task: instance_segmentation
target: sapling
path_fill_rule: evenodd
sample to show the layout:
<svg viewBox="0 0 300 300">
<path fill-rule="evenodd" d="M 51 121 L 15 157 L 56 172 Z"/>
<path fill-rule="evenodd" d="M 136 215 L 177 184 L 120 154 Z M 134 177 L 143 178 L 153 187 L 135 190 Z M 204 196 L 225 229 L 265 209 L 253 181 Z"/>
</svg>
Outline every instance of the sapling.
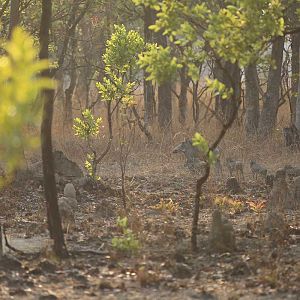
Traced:
<svg viewBox="0 0 300 300">
<path fill-rule="evenodd" d="M 75 136 L 79 137 L 85 141 L 89 152 L 86 159 L 85 163 L 85 167 L 87 170 L 90 177 L 95 180 L 98 180 L 99 178 L 97 175 L 97 166 L 99 162 L 97 159 L 97 151 L 94 145 L 93 141 L 97 138 L 99 134 L 100 126 L 102 123 L 102 117 L 95 118 L 91 111 L 92 110 L 87 109 L 82 112 L 82 117 L 80 118 L 78 117 L 74 119 L 74 123 L 73 128 Z"/>
</svg>

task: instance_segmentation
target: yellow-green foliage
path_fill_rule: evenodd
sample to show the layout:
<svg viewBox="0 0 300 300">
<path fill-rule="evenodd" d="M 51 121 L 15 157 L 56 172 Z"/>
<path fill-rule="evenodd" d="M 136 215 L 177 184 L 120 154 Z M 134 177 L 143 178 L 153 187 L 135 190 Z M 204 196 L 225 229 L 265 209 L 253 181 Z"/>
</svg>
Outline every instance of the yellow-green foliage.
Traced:
<svg viewBox="0 0 300 300">
<path fill-rule="evenodd" d="M 102 118 L 101 117 L 97 118 L 95 118 L 91 111 L 92 110 L 87 109 L 82 112 L 82 118 L 75 118 L 74 121 L 73 129 L 75 133 L 75 136 L 78 136 L 83 139 L 86 140 L 91 137 L 96 137 L 99 133 L 99 129 L 102 122 Z"/>
<path fill-rule="evenodd" d="M 112 245 L 116 250 L 128 253 L 136 252 L 140 247 L 140 244 L 136 237 L 132 231 L 132 230 L 128 229 L 128 221 L 127 217 L 122 218 L 118 217 L 117 223 L 118 227 L 122 230 L 123 235 L 120 237 L 114 237 L 112 240 Z"/>
<path fill-rule="evenodd" d="M 159 203 L 159 204 L 156 205 L 152 207 L 154 209 L 163 211 L 167 211 L 173 214 L 174 214 L 178 211 L 179 207 L 179 206 L 176 202 L 175 204 L 171 198 L 169 201 L 168 201 L 161 199 Z"/>
<path fill-rule="evenodd" d="M 144 40 L 137 31 L 131 30 L 127 31 L 124 25 L 114 25 L 114 31 L 107 43 L 105 52 L 102 58 L 105 64 L 105 76 L 102 81 L 96 84 L 103 101 L 120 101 L 121 104 L 128 106 L 134 104 L 133 94 L 139 83 L 139 75 L 140 69 L 138 65 L 138 56 L 144 48 Z"/>
<path fill-rule="evenodd" d="M 228 211 L 230 213 L 234 214 L 242 212 L 245 206 L 243 202 L 238 200 L 235 200 L 227 196 L 223 196 L 225 197 L 216 197 L 214 201 L 214 204 L 220 208 L 222 210 Z"/>
<path fill-rule="evenodd" d="M 40 62 L 37 58 L 38 51 L 34 46 L 32 38 L 20 28 L 16 28 L 13 33 L 10 41 L 1 44 L 2 49 L 6 54 L 0 57 L 0 93 L 1 97 L 0 106 L 0 154 L 1 160 L 7 162 L 5 167 L 7 174 L 10 174 L 20 162 L 22 157 L 22 147 L 32 146 L 37 144 L 37 138 L 26 134 L 24 130 L 27 125 L 37 125 L 40 119 L 40 114 L 41 103 L 37 97 L 42 88 L 54 88 L 54 83 L 50 80 L 38 76 L 40 72 L 48 68 L 48 62 L 44 60 Z"/>
</svg>

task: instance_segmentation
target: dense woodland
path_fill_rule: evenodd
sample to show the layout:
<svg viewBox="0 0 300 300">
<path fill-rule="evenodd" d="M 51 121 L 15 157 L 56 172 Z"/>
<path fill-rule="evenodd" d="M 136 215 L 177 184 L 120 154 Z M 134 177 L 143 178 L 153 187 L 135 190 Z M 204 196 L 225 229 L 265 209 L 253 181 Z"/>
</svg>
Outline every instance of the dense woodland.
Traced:
<svg viewBox="0 0 300 300">
<path fill-rule="evenodd" d="M 0 0 L 0 299 L 286 299 L 300 299 L 300 23 L 300 3 L 296 0 L 213 0 L 209 1 L 187 0 Z"/>
</svg>

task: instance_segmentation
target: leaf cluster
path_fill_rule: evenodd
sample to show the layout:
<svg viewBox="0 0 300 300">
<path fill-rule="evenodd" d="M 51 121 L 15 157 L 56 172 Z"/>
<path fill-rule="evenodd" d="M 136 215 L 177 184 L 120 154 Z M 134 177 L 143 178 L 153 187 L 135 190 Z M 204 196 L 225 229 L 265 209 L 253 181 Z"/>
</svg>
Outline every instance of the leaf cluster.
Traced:
<svg viewBox="0 0 300 300">
<path fill-rule="evenodd" d="M 128 227 L 128 221 L 127 217 L 122 218 L 118 217 L 117 223 L 118 227 L 122 230 L 123 235 L 120 237 L 114 237 L 112 240 L 112 247 L 119 251 L 129 253 L 135 252 L 140 248 L 140 244 L 139 242 L 132 231 Z"/>
<path fill-rule="evenodd" d="M 2 43 L 2 49 L 6 54 L 0 57 L 0 93 L 1 97 L 0 106 L 0 136 L 1 144 L 0 153 L 2 158 L 6 163 L 7 173 L 11 172 L 20 162 L 22 158 L 22 147 L 32 146 L 37 144 L 37 139 L 25 133 L 25 126 L 36 126 L 40 120 L 41 99 L 37 97 L 41 90 L 54 88 L 54 82 L 39 75 L 42 71 L 48 69 L 49 65 L 48 61 L 44 60 L 38 60 L 38 50 L 34 47 L 34 43 L 32 38 L 20 28 L 16 28 L 12 35 L 12 39 L 6 43 Z"/>
<path fill-rule="evenodd" d="M 91 137 L 96 137 L 99 133 L 100 126 L 102 122 L 102 118 L 101 117 L 95 118 L 95 117 L 89 109 L 87 109 L 82 112 L 82 118 L 75 118 L 74 121 L 73 128 L 75 136 L 77 136 L 85 140 L 89 139 Z"/>
<path fill-rule="evenodd" d="M 133 102 L 133 98 L 132 94 L 138 84 L 138 75 L 139 71 L 138 60 L 138 56 L 144 48 L 144 41 L 138 32 L 131 30 L 127 31 L 124 25 L 115 25 L 113 34 L 106 44 L 106 50 L 102 58 L 105 64 L 105 76 L 102 82 L 97 82 L 97 87 L 104 101 L 119 101 L 126 105 L 131 105 Z"/>
</svg>

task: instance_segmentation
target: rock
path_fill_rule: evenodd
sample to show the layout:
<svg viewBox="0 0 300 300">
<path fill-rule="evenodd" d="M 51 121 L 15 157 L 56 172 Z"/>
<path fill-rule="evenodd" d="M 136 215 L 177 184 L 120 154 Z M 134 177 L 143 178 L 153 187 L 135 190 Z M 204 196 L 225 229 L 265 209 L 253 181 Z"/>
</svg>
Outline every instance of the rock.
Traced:
<svg viewBox="0 0 300 300">
<path fill-rule="evenodd" d="M 68 198 L 71 198 L 76 199 L 76 191 L 74 185 L 72 183 L 68 183 L 65 185 L 64 192 L 64 196 Z"/>
<path fill-rule="evenodd" d="M 81 170 L 78 165 L 74 162 L 68 159 L 62 151 L 54 151 L 53 153 L 55 168 L 55 172 L 64 177 L 73 178 L 78 178 L 83 177 L 83 174 Z"/>
<path fill-rule="evenodd" d="M 74 179 L 83 177 L 83 173 L 77 164 L 66 157 L 62 151 L 54 151 L 53 154 L 55 168 L 56 178 L 56 183 L 60 185 L 63 181 L 63 179 Z M 43 181 L 42 160 L 34 163 L 29 166 L 28 170 L 26 169 L 18 170 L 16 176 L 16 180 L 33 179 L 39 181 Z"/>
<path fill-rule="evenodd" d="M 227 179 L 226 184 L 226 189 L 227 191 L 232 193 L 233 194 L 237 194 L 242 192 L 242 190 L 236 178 L 235 177 L 231 177 Z"/>
<path fill-rule="evenodd" d="M 270 235 L 271 239 L 274 240 L 281 240 L 288 236 L 288 226 L 283 218 L 283 216 L 276 212 L 272 211 L 267 213 L 266 217 L 263 223 L 263 232 Z"/>
<path fill-rule="evenodd" d="M 235 237 L 233 227 L 231 223 L 225 218 L 222 216 L 221 212 L 217 209 L 213 212 L 212 217 L 212 222 L 211 229 L 209 237 L 209 248 L 210 252 L 231 252 L 235 250 L 236 248 Z"/>
<path fill-rule="evenodd" d="M 275 179 L 273 185 L 273 187 L 270 194 L 270 197 L 267 208 L 272 211 L 279 211 L 283 209 L 289 209 L 294 208 L 294 202 L 292 198 L 292 194 L 290 190 L 289 189 L 286 179 L 286 170 L 284 169 L 280 169 L 276 171 Z"/>
</svg>

